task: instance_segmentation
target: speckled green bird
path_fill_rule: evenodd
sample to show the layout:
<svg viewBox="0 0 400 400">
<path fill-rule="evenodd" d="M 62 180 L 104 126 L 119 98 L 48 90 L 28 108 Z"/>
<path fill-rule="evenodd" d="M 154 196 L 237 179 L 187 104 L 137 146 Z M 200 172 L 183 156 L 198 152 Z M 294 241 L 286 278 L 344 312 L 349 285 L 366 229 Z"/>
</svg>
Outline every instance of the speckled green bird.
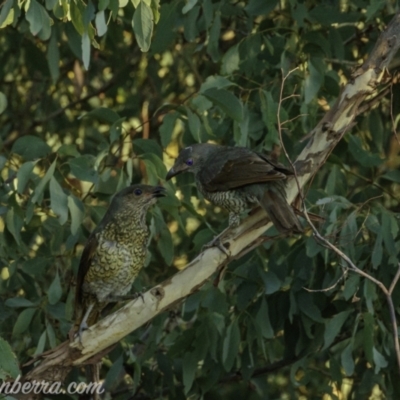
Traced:
<svg viewBox="0 0 400 400">
<path fill-rule="evenodd" d="M 205 143 L 191 145 L 181 151 L 175 163 L 166 176 L 167 180 L 183 172 L 190 172 L 194 174 L 197 187 L 204 197 L 212 203 L 229 211 L 229 227 L 237 227 L 240 222 L 240 214 L 258 204 L 262 206 L 279 232 L 288 233 L 299 233 L 303 231 L 302 227 L 292 208 L 287 202 L 285 192 L 285 181 L 292 172 L 282 165 L 271 160 L 265 155 L 243 147 L 232 147 Z"/>
<path fill-rule="evenodd" d="M 75 301 L 75 332 L 77 328 L 80 337 L 83 330 L 97 321 L 101 312 L 108 303 L 124 300 L 133 297 L 127 295 L 136 277 L 144 265 L 146 256 L 149 232 L 146 222 L 146 214 L 149 207 L 155 203 L 159 197 L 164 196 L 164 188 L 138 184 L 124 189 L 114 196 L 104 217 L 89 237 L 81 257 L 77 278 Z"/>
</svg>

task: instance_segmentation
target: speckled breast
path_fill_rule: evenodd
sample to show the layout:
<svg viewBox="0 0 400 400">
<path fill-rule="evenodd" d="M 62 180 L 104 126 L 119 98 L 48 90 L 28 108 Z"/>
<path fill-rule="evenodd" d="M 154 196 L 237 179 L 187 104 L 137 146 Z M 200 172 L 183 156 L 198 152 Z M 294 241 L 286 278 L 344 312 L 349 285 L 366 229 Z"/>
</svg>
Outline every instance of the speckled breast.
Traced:
<svg viewBox="0 0 400 400">
<path fill-rule="evenodd" d="M 252 207 L 252 206 L 257 200 L 251 196 L 251 198 L 241 191 L 239 190 L 220 191 L 214 192 L 208 192 L 204 190 L 201 184 L 198 184 L 198 188 L 205 198 L 211 202 L 215 205 L 219 206 L 231 212 L 238 214 L 243 212 L 247 209 Z"/>
<path fill-rule="evenodd" d="M 104 301 L 110 296 L 122 296 L 127 294 L 140 270 L 143 267 L 146 255 L 146 245 L 148 237 L 148 232 L 136 232 L 136 235 L 128 240 L 118 242 L 99 238 L 99 244 L 91 265 L 85 277 L 84 284 L 84 290 L 95 295 L 100 302 Z"/>
</svg>

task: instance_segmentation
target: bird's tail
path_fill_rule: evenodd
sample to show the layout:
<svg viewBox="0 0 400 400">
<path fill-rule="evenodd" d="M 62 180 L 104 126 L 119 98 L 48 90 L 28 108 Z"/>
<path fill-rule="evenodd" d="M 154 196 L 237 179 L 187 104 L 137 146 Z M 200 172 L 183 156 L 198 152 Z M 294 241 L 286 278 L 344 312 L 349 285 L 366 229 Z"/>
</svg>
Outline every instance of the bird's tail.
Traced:
<svg viewBox="0 0 400 400">
<path fill-rule="evenodd" d="M 272 189 L 269 189 L 264 191 L 263 195 L 260 201 L 261 206 L 263 207 L 268 214 L 271 220 L 279 232 L 284 233 L 288 232 L 297 233 L 302 233 L 303 229 L 300 223 L 291 206 L 287 202 L 285 196 L 277 191 Z"/>
</svg>

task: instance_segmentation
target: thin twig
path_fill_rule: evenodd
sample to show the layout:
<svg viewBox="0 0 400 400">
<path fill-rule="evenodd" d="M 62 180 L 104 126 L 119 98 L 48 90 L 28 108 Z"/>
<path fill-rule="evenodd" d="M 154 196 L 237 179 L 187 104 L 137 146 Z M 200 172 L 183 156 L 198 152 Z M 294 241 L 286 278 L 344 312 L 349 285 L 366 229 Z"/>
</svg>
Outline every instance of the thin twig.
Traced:
<svg viewBox="0 0 400 400">
<path fill-rule="evenodd" d="M 393 338 L 395 347 L 398 367 L 400 374 L 400 348 L 398 335 L 397 322 L 393 301 L 391 294 L 400 277 L 400 266 L 388 290 L 383 283 L 357 267 L 347 255 L 321 235 L 310 219 L 306 209 L 303 193 L 296 171 L 295 167 L 288 154 L 284 145 L 282 135 L 282 130 L 280 122 L 280 110 L 283 97 L 282 95 L 285 81 L 294 70 L 289 71 L 287 75 L 284 75 L 282 69 L 282 81 L 277 113 L 278 129 L 280 143 L 286 158 L 292 167 L 294 173 L 294 177 L 297 187 L 303 209 L 303 214 L 312 230 L 315 239 L 323 246 L 331 250 L 335 253 L 347 263 L 349 269 L 376 284 L 382 291 L 385 295 L 389 308 L 393 334 Z"/>
<path fill-rule="evenodd" d="M 391 83 L 390 82 L 390 86 L 391 102 L 390 113 L 392 124 L 393 132 L 398 144 L 400 145 L 400 141 L 398 135 L 397 136 L 396 125 L 395 120 L 393 114 L 393 79 Z"/>
<path fill-rule="evenodd" d="M 343 272 L 342 274 L 337 280 L 334 284 L 327 288 L 319 289 L 310 289 L 306 287 L 303 286 L 302 288 L 307 291 L 312 293 L 325 292 L 331 290 L 337 286 L 339 282 L 345 278 L 347 274 L 348 270 L 348 268 L 347 267 L 343 267 Z"/>
</svg>

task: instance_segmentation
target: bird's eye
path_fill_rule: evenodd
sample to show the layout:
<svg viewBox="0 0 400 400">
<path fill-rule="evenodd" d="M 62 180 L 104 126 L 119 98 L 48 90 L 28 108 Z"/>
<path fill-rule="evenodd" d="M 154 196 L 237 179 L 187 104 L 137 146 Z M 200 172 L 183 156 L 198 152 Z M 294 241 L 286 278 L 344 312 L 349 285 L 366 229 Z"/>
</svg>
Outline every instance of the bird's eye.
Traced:
<svg viewBox="0 0 400 400">
<path fill-rule="evenodd" d="M 134 194 L 138 196 L 142 194 L 142 190 L 138 188 L 134 190 Z"/>
<path fill-rule="evenodd" d="M 193 159 L 189 158 L 191 159 L 187 159 L 185 163 L 187 164 L 185 165 L 192 166 L 193 164 Z"/>
</svg>

